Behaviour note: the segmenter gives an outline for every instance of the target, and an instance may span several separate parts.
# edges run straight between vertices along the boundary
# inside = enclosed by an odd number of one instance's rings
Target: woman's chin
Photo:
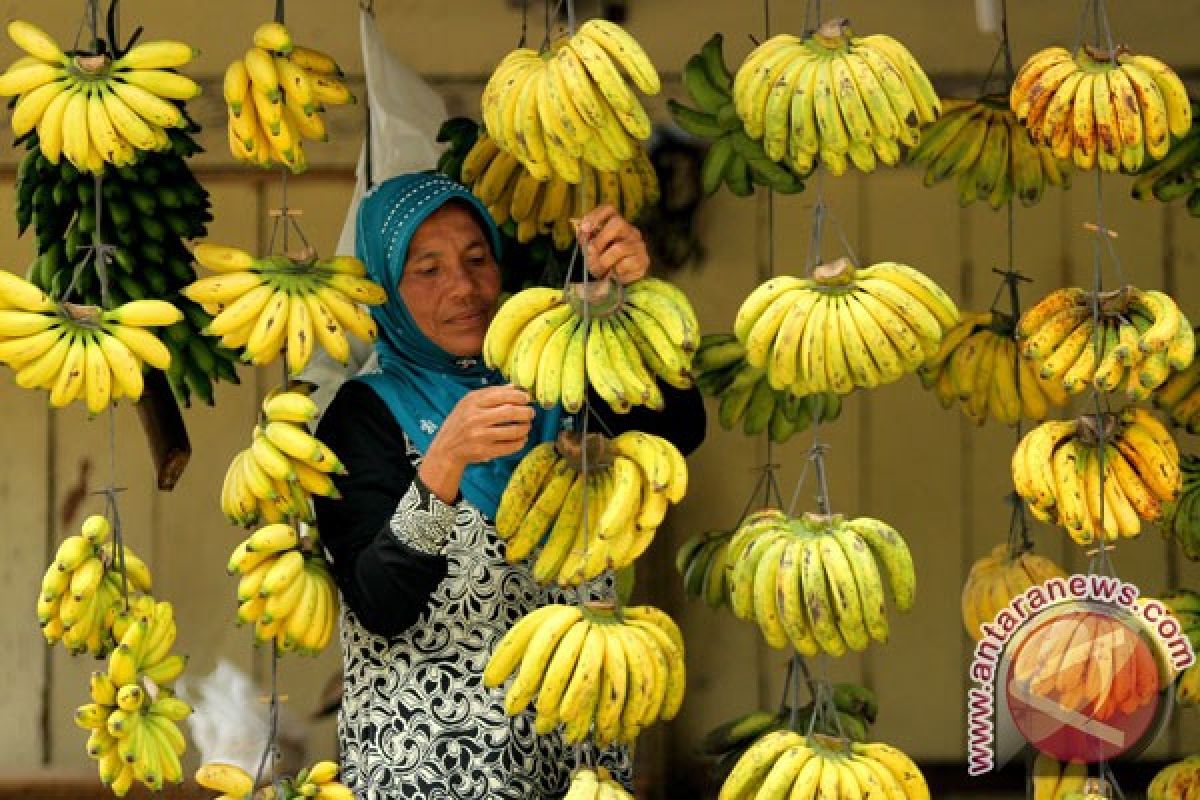
[[[458,358],[478,358],[482,352],[486,330],[479,332],[465,332],[445,337],[444,341],[438,343],[445,351]]]

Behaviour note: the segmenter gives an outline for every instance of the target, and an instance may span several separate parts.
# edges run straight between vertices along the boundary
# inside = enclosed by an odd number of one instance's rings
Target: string
[[[517,47],[522,48],[526,47],[528,30],[528,0],[522,0],[521,12],[522,14],[521,33]]]
[[[272,780],[274,784],[276,766],[274,758],[270,758],[274,752],[278,726],[279,709],[278,688],[278,670],[279,656],[277,643],[272,639],[271,682],[270,688],[269,725],[267,743],[259,762],[255,775],[254,786],[259,785],[262,779],[269,759]]]

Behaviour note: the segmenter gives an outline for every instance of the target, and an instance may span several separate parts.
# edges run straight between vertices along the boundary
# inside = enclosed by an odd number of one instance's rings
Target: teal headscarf
[[[413,234],[430,215],[451,200],[463,201],[476,215],[498,261],[502,245],[499,232],[484,205],[462,185],[434,171],[399,175],[372,188],[362,200],[357,217],[356,255],[366,264],[370,278],[388,291],[388,302],[369,310],[380,331],[375,346],[382,370],[378,373],[360,376],[385,402],[416,449],[424,455],[449,411],[472,389],[505,384],[502,374],[485,366],[482,357],[463,358],[450,354],[423,335],[397,291]],[[535,445],[556,437],[563,412],[558,409],[548,411],[535,407],[537,412],[527,446],[517,454],[467,466],[460,486],[463,497],[492,519],[515,464]]]

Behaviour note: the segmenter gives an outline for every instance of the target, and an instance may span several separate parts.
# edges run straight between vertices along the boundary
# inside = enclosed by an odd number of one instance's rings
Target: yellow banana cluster
[[[1169,378],[1156,389],[1153,395],[1154,404],[1165,412],[1173,424],[1186,429],[1190,433],[1200,433],[1200,361],[1193,359],[1192,363],[1183,369],[1172,372]]]
[[[1006,97],[991,95],[974,101],[949,99],[943,101],[944,110],[939,119],[922,130],[920,143],[908,156],[910,160],[925,167],[924,184],[929,186],[951,178],[956,178],[959,202],[964,207],[977,200],[984,200],[994,209],[999,209],[1015,196],[1026,208],[1039,202],[1047,185],[1070,187],[1070,160],[1057,158],[1047,144],[1037,145],[1009,108]]]
[[[75,721],[78,726],[91,732],[86,746],[89,757],[97,761],[100,781],[119,797],[124,796],[136,780],[156,793],[169,783],[182,783],[183,775],[180,758],[186,749],[186,742],[178,724],[191,714],[192,708],[164,686],[158,686],[153,695],[139,682],[119,683],[104,672],[92,672],[90,689],[92,701],[76,709]]]
[[[200,94],[200,85],[173,70],[189,63],[198,52],[188,44],[174,41],[156,41],[137,44],[114,61],[107,55],[67,55],[47,32],[30,23],[16,19],[8,24],[9,37],[27,54],[0,75],[0,96],[17,96],[11,120],[14,133],[21,137],[36,129],[42,154],[55,165],[65,156],[78,171],[99,174],[110,164],[119,167],[135,164],[139,151],[170,150],[172,145],[165,129],[185,127],[190,124],[180,104]]]
[[[752,51],[738,70],[732,86],[733,101],[749,137],[762,140],[766,156],[773,161],[786,163],[798,175],[807,175],[819,160],[834,175],[842,175],[851,165],[864,172],[873,171],[879,162],[891,167],[900,161],[901,145],[913,147],[921,140],[920,126],[934,121],[941,113],[941,102],[925,73],[905,46],[888,35],[853,36],[847,19],[826,20],[807,40],[788,34],[775,35]]]
[[[285,351],[289,372],[295,376],[306,367],[318,343],[341,364],[349,360],[347,333],[369,343],[377,336],[377,327],[363,305],[379,305],[387,301],[387,291],[366,278],[365,264],[352,256],[337,256],[322,260],[311,258],[298,260],[285,256],[256,258],[240,248],[204,243],[195,246],[193,255],[198,263],[219,274],[199,279],[182,290],[183,295],[202,306],[214,318],[204,333],[218,337],[225,347],[243,350],[243,358],[250,363],[265,366]]]
[[[989,554],[973,563],[963,588],[961,606],[963,621],[968,635],[977,642],[982,636],[981,625],[992,621],[1000,611],[1008,606],[1012,599],[1022,594],[1029,588],[1056,577],[1066,577],[1065,571],[1049,558],[1029,552],[1014,554],[1006,543],[1000,543]]]
[[[950,297],[928,277],[909,266],[888,262],[857,269],[845,258],[816,268],[811,278],[775,277],[755,289],[742,304],[735,319],[734,333],[745,349],[747,363],[765,370],[769,386],[801,396],[822,392],[848,394],[856,387],[870,388],[895,381],[912,372],[937,352],[944,335],[958,323],[959,313]]]
[[[586,21],[575,35],[555,40],[545,52],[523,47],[505,55],[488,80],[481,99],[482,115],[487,132],[503,151],[515,158],[537,181],[546,181],[555,175],[574,185],[585,179],[584,165],[609,173],[618,173],[623,163],[635,158],[639,140],[648,139],[652,131],[651,120],[626,80],[626,75],[640,91],[652,96],[661,89],[658,74],[641,46],[622,28],[601,18]]]
[[[354,795],[348,788],[336,780],[339,766],[333,761],[319,761],[311,767],[302,769],[295,776],[281,779],[277,785],[268,786],[253,795],[256,800],[273,800],[277,798],[312,798],[316,800],[354,800]],[[220,762],[209,762],[202,765],[195,774],[194,778],[197,784],[204,788],[222,793],[214,800],[249,798],[254,790],[254,778],[238,765]]]
[[[718,800],[744,800],[757,797],[761,800],[819,800],[837,798],[852,800],[883,797],[887,800],[928,800],[930,793],[924,777],[914,762],[899,749],[883,743],[848,743],[839,739],[817,734],[806,736],[787,729],[767,733],[747,749],[724,782],[718,795]]]
[[[1024,435],[1012,457],[1013,484],[1036,518],[1063,526],[1078,544],[1089,544],[1098,538],[1109,541],[1139,535],[1142,521],[1155,522],[1163,516],[1164,504],[1174,502],[1182,489],[1182,475],[1178,450],[1169,432],[1149,411],[1129,406],[1118,414],[1087,415],[1078,419],[1046,422]],[[1102,433],[1106,444],[1102,455],[1099,448]]]
[[[309,433],[306,427],[317,416],[317,407],[309,397],[298,391],[278,391],[267,395],[262,404],[263,422],[255,427],[251,446],[236,455],[226,473],[221,494],[221,509],[234,525],[249,527],[262,521],[271,524],[284,522],[289,517],[311,524],[315,521],[311,500],[313,495],[336,498],[340,496],[333,482],[332,474],[345,474],[345,468],[330,449]]]
[[[287,28],[276,21],[259,25],[254,34],[254,44],[243,57],[232,62],[224,73],[223,96],[229,115],[227,128],[230,151],[236,159],[262,167],[285,166],[294,173],[304,172],[308,165],[303,140],[328,141],[328,134],[322,113],[327,105],[340,105],[357,102],[342,78],[344,74],[332,57],[320,51],[295,45]]]
[[[163,300],[134,300],[110,310],[55,301],[31,283],[7,271],[0,271],[0,360],[16,372],[16,384],[23,388],[48,390],[51,407],[62,408],[77,400],[82,400],[92,415],[105,410],[113,400],[126,397],[136,401],[143,391],[143,365],[166,371],[171,361],[170,350],[147,328],[169,326],[184,318],[175,306]]]
[[[725,566],[730,606],[736,617],[757,622],[768,644],[777,649],[792,646],[803,655],[812,656],[824,652],[834,656],[865,649],[872,640],[886,642],[889,630],[884,585],[886,579],[898,611],[910,611],[915,598],[916,578],[910,551],[900,534],[884,522],[866,517],[848,520],[841,515],[790,517],[777,509],[765,509],[748,515],[730,541]]]
[[[147,593],[152,589],[151,575],[145,563],[127,546],[123,547],[124,575],[128,582],[122,577],[122,565],[114,562],[114,546],[109,539],[111,528],[107,519],[100,515],[91,515],[83,521],[80,534],[69,536],[62,543],[41,581],[36,610],[38,620],[47,643],[53,644],[61,640],[72,654],[87,653],[96,657],[105,657],[115,645],[111,628],[121,608],[125,590]]]
[[[573,775],[566,795],[563,800],[633,800],[633,795],[626,791],[622,785],[613,779],[610,772],[603,766],[595,769],[587,768],[580,768]]]
[[[1069,394],[1079,394],[1091,387],[1107,393],[1123,389],[1131,401],[1142,401],[1167,380],[1172,370],[1183,370],[1193,362],[1196,346],[1193,328],[1171,297],[1159,291],[1128,286],[1097,296],[1079,288],[1062,288],[1054,291],[1021,316],[1017,329],[1024,357],[1032,360],[1043,381],[1059,381]]]
[[[1146,791],[1147,800],[1190,800],[1200,786],[1200,754],[1196,754],[1168,765],[1158,772],[1150,783]]]
[[[644,147],[639,143],[634,144],[635,152],[614,170],[602,170],[585,163],[580,166],[580,179],[573,184],[557,173],[541,180],[510,152],[502,149],[486,131],[480,131],[478,138],[463,160],[459,178],[487,207],[497,226],[512,220],[516,223],[516,239],[524,244],[540,234],[552,234],[556,249],[566,250],[575,242],[575,233],[572,222],[599,205],[611,205],[628,221],[636,221],[645,209],[656,204],[661,194],[657,174]]]
[[[670,441],[654,435],[630,430],[610,440],[592,433],[585,442],[578,434],[562,434],[556,442],[545,442],[532,449],[517,466],[502,496],[496,515],[496,532],[506,543],[506,558],[513,563],[529,557],[535,548],[542,545],[531,570],[536,581],[572,585],[596,578],[609,569],[622,569],[639,557],[652,542],[670,504],[678,504],[686,492],[688,476],[685,458]],[[586,447],[587,473],[581,467]]]
[[[1137,172],[1144,164],[1163,158],[1169,149],[1171,136],[1182,137],[1190,130],[1192,110],[1185,86],[1170,66],[1151,56],[1133,54],[1121,46],[1113,53],[1086,44],[1073,54],[1058,45],[1036,52],[1019,70],[1010,92],[1009,102],[1018,119],[1026,126],[1035,145],[1049,146],[1058,160],[1072,159],[1078,168],[1086,170],[1097,166],[1105,172]]]
[[[1020,419],[1039,421],[1046,419],[1051,408],[1067,405],[1071,398],[1061,382],[1043,378],[1030,360],[1019,357],[1019,346],[1015,339],[1015,324],[1011,316],[998,312],[964,312],[956,326],[947,332],[937,352],[917,370],[923,386],[934,390],[943,408],[949,409],[957,403],[966,416],[978,425],[984,424],[989,417],[1007,425],[1013,425]]]
[[[549,605],[538,608],[518,621],[496,645],[483,673],[484,685],[494,689],[516,674],[505,695],[504,706],[507,714],[516,716],[533,703],[536,710],[535,731],[546,735],[562,724],[564,741],[575,744],[590,736],[601,747],[617,742],[632,743],[643,728],[659,720],[673,720],[683,702],[686,680],[684,641],[676,624],[661,610],[645,605],[616,610],[610,605],[593,603],[586,606]]]
[[[1086,764],[1079,762],[1063,763],[1037,750],[1033,767],[1033,800],[1066,800],[1070,797],[1081,797],[1087,778],[1088,770]]]
[[[304,655],[317,655],[326,647],[337,624],[339,601],[333,578],[314,538],[308,536],[303,543],[294,527],[277,522],[258,529],[234,549],[227,567],[229,574],[239,574],[237,619],[239,625],[253,623],[255,640],[260,643],[274,642],[280,652],[296,651]],[[305,543],[311,543],[312,549],[306,553]]]
[[[513,384],[529,391],[544,408],[561,405],[572,414],[583,408],[588,385],[617,413],[624,413],[637,404],[660,410],[664,402],[657,378],[679,388],[691,387],[691,360],[699,339],[699,324],[689,301],[679,289],[666,281],[648,277],[623,286],[608,279],[582,284],[571,284],[566,292],[557,288],[535,287],[514,294],[498,309],[483,343],[483,355],[488,366],[499,369]]]

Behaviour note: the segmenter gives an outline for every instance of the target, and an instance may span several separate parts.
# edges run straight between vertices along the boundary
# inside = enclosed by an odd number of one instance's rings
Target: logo
[[[1105,575],[1078,575],[1053,579],[1014,598],[990,623],[983,625],[970,670],[975,686],[968,691],[968,773],[980,776],[1013,757],[1028,744],[1060,762],[1095,763],[1138,752],[1156,737],[1169,717],[1173,676],[1195,662],[1195,655],[1176,617],[1157,599],[1140,599],[1137,586]]]

